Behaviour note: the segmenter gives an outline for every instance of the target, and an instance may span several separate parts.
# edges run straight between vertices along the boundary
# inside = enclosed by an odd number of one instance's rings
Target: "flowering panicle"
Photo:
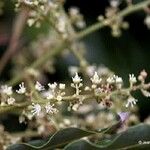
[[[90,82],[86,82],[91,85],[83,85],[83,80],[76,71],[74,78],[73,76],[71,85],[75,90],[75,94],[67,96],[65,94],[66,85],[63,83],[48,83],[49,90],[45,90],[47,89],[37,81],[34,86],[35,90],[31,91],[31,94],[26,92],[26,88],[23,82],[19,85],[19,89],[15,91],[18,94],[24,94],[24,96],[26,96],[30,97],[32,104],[32,108],[31,112],[32,116],[38,116],[42,113],[50,114],[54,114],[58,112],[57,105],[57,104],[61,104],[62,101],[68,101],[70,105],[69,104],[68,110],[72,110],[77,111],[81,105],[83,105],[84,100],[89,99],[94,99],[99,103],[106,107],[111,107],[113,103],[114,97],[117,98],[117,96],[127,100],[125,107],[132,107],[136,104],[138,100],[134,98],[131,94],[131,91],[135,91],[137,89],[141,90],[142,94],[147,97],[150,97],[150,93],[148,90],[150,87],[150,83],[146,84],[145,82],[146,76],[147,78],[147,73],[143,70],[138,77],[140,84],[136,85],[137,81],[136,77],[132,74],[129,74],[129,81],[130,85],[129,88],[123,88],[123,79],[120,77],[116,75],[112,75],[108,77],[104,77],[104,74],[99,75],[96,71],[89,79]],[[0,90],[1,98],[1,107],[5,106],[6,105],[12,105],[16,102],[15,98],[12,97],[13,91],[11,86],[3,85]],[[32,118],[29,114],[28,118]],[[36,92],[36,94],[33,93]]]

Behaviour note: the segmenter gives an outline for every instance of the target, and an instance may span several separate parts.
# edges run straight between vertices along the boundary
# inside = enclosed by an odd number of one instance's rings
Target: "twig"
[[[10,44],[9,44],[8,48],[2,57],[0,61],[0,74],[1,74],[3,70],[7,63],[10,59],[16,52],[19,46],[20,41],[20,37],[26,23],[26,21],[28,17],[29,12],[29,8],[24,6],[25,7],[22,7],[21,11],[16,18],[13,26],[12,35],[10,40]]]
[[[112,17],[112,20],[115,20],[117,18],[122,18],[129,15],[130,14],[134,13],[143,9],[149,5],[150,5],[150,0],[147,0],[140,2],[136,4],[134,4],[130,6],[129,6],[120,12],[116,16]],[[80,32],[76,35],[76,39],[81,39],[90,34],[106,26],[102,23],[104,22],[98,22],[94,24],[84,30]]]

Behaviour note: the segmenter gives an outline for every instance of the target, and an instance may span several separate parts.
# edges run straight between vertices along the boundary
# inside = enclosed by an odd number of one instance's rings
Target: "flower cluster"
[[[13,92],[12,86],[2,85],[0,90],[1,98],[1,106],[4,106],[8,104],[9,105],[13,105],[15,102],[16,101],[14,97],[13,96],[14,93]],[[15,91],[17,92],[15,93],[21,94],[25,94],[26,92],[26,86],[25,88],[24,83],[23,81],[20,85],[19,83],[19,89]]]
[[[76,26],[77,28],[81,29],[85,27],[86,25],[85,21],[84,20],[82,13],[81,15],[79,9],[75,7],[71,7],[69,10],[69,16],[72,24]]]
[[[30,97],[32,104],[27,107],[27,112],[29,112],[29,110],[33,117],[34,116],[40,116],[41,113],[52,114],[58,113],[58,109],[57,107],[58,103],[60,105],[62,101],[66,102],[70,102],[69,103],[68,111],[69,110],[71,109],[75,111],[79,109],[79,105],[80,107],[86,99],[95,99],[98,103],[102,104],[106,107],[111,107],[116,98],[121,96],[122,95],[123,100],[126,99],[127,101],[125,105],[125,107],[129,107],[129,106],[133,107],[137,102],[138,100],[131,95],[131,91],[140,90],[143,94],[145,96],[149,97],[150,95],[149,91],[148,90],[150,87],[150,83],[146,84],[145,82],[146,76],[147,78],[147,73],[143,69],[137,79],[133,74],[129,74],[129,88],[123,88],[123,79],[120,77],[116,75],[112,75],[108,77],[105,77],[100,75],[96,71],[89,79],[89,85],[85,85],[83,84],[83,80],[76,71],[74,78],[73,76],[71,86],[75,89],[75,93],[71,95],[66,96],[65,93],[66,85],[62,83],[59,84],[55,82],[53,83],[48,83],[48,88],[43,86],[40,82],[37,81],[34,86],[34,90],[30,92],[33,94]],[[11,86],[3,85],[1,88],[0,92],[1,96],[1,108],[5,105],[13,105],[15,102],[15,98],[11,97],[14,93]],[[29,95],[23,82],[19,85],[19,89],[16,90],[16,94],[20,94],[25,96]],[[137,84],[138,80],[141,83]],[[115,95],[115,99],[113,98]],[[34,93],[35,90],[35,95]]]
[[[123,21],[123,20],[122,16],[119,16],[118,13],[120,10],[119,5],[120,7],[121,1],[119,0],[110,0],[110,7],[107,8],[105,13],[105,17],[100,15],[98,18],[99,21],[102,22],[105,26],[109,26],[112,30],[112,35],[115,37],[117,37],[121,35],[121,29],[128,29],[128,25],[129,26],[127,22]],[[129,3],[127,3],[128,5],[129,8]]]

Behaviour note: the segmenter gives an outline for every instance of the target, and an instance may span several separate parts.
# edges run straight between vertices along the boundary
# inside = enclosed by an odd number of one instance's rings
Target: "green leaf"
[[[51,137],[50,138],[46,143],[46,140],[44,145],[43,142],[44,144],[43,140],[39,140],[36,142],[32,142],[32,144],[25,143],[13,145],[8,148],[8,150],[24,150],[43,149],[43,150],[56,148],[57,147],[63,146],[68,143],[74,140],[80,139],[80,138],[94,134],[95,134],[95,132],[89,131],[84,130],[76,128],[67,128],[62,130],[61,130],[57,132]]]
[[[71,142],[79,139],[85,137],[89,136],[93,134],[106,133],[112,132],[112,130],[115,130],[120,124],[120,122],[118,122],[113,125],[107,128],[102,129],[97,131],[87,131],[82,129],[76,128],[68,128],[61,130],[57,132],[46,141],[42,140],[33,141],[29,143],[24,143],[12,145],[10,147],[9,146],[7,150],[35,150],[33,149],[48,150],[53,149],[55,148],[64,146]]]
[[[112,138],[113,139],[108,142],[108,140],[107,138],[107,142],[103,142],[101,143],[101,144],[94,144],[90,142],[84,140],[80,140],[73,142],[69,144],[65,147],[65,150],[84,150],[82,149],[91,150],[150,150],[150,144],[139,144],[139,141],[146,142],[150,142],[150,126],[148,125],[141,124],[136,126],[135,126],[128,129],[128,130],[121,133]],[[102,143],[104,143],[104,146],[103,144]]]

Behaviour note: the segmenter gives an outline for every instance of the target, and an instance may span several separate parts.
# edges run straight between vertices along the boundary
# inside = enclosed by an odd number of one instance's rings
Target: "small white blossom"
[[[121,77],[115,76],[115,79],[116,83],[122,83],[123,81]]]
[[[75,103],[72,107],[72,110],[77,111],[79,107],[79,106],[78,102],[76,105]]]
[[[58,19],[57,26],[57,30],[58,28],[59,32],[64,33],[66,30],[66,20],[65,16],[60,16]]]
[[[129,74],[129,81],[132,85],[133,84],[137,82],[136,76],[135,78],[134,74]]]
[[[47,103],[45,107],[46,113],[49,113],[54,114],[58,112],[58,111],[55,107],[54,109],[54,104],[51,105],[50,103]]]
[[[144,22],[148,29],[149,27],[150,29],[150,15],[147,15],[144,21]]]
[[[62,90],[66,89],[65,88],[65,84],[60,83],[59,85],[59,89]]]
[[[90,91],[91,89],[91,88],[87,86],[83,89],[86,91]]]
[[[8,98],[7,101],[8,105],[13,105],[15,103],[15,99],[12,97]]]
[[[99,84],[102,80],[98,75],[96,71],[95,73],[91,79],[92,83],[95,84]]]
[[[63,121],[65,125],[70,125],[71,123],[72,122],[68,119],[66,117]]]
[[[114,77],[108,77],[106,81],[107,81],[107,83],[111,84],[115,82]]]
[[[82,29],[86,27],[86,24],[84,20],[80,20],[76,22],[76,26],[80,29]]]
[[[62,99],[62,96],[60,95],[59,95],[55,98],[59,101],[63,100]]]
[[[32,103],[33,110],[30,112],[34,115],[32,116],[36,115],[39,116],[42,109],[40,105],[38,104],[36,104]]]
[[[30,28],[35,22],[36,21],[32,18],[30,19],[29,20],[28,18],[27,23]]]
[[[54,95],[50,92],[48,94],[47,92],[46,98],[49,100],[54,99]]]
[[[38,91],[43,91],[44,90],[44,86],[43,86],[37,81],[35,85],[35,89]]]
[[[84,85],[80,82],[82,81],[81,77],[79,77],[78,73],[76,73],[74,78],[73,76],[72,79],[73,83],[71,83],[71,87],[72,87],[76,89],[76,95],[75,93],[76,96],[80,94],[81,90],[79,89]]]
[[[72,77],[72,81],[76,84],[80,83],[82,81],[81,76],[80,78],[77,72],[76,73],[74,77]]]
[[[79,9],[76,7],[71,7],[69,10],[70,15],[75,16],[79,14]]]
[[[56,9],[58,6],[58,4],[55,4],[53,1],[49,0],[48,3],[49,7],[52,9]]]
[[[73,76],[77,73],[76,72],[80,71],[79,70],[79,68],[75,66],[70,66],[68,69],[70,75]]]
[[[129,106],[133,107],[135,104],[136,106],[136,104],[138,100],[133,97],[129,97],[127,100],[127,102],[126,107],[130,107]]]
[[[6,106],[7,104],[6,103],[2,101],[0,104],[0,106]]]
[[[49,83],[48,85],[50,89],[55,90],[57,86],[57,83],[55,82],[52,84]]]
[[[118,89],[121,89],[123,83],[123,79],[122,78],[115,75],[114,76],[115,82]]]
[[[1,92],[7,95],[12,95],[13,91],[12,92],[12,87],[10,86],[4,85],[2,86],[1,87]]]
[[[92,65],[90,66],[88,66],[86,70],[86,71],[88,75],[89,76],[91,76],[89,77],[93,76],[96,70],[96,66]]]
[[[26,91],[26,89],[24,85],[24,83],[23,81],[20,85],[19,83],[19,90],[17,90],[15,91],[19,94],[24,94]]]
[[[115,8],[119,6],[120,2],[119,0],[110,0],[110,4],[112,7],[116,7]]]

